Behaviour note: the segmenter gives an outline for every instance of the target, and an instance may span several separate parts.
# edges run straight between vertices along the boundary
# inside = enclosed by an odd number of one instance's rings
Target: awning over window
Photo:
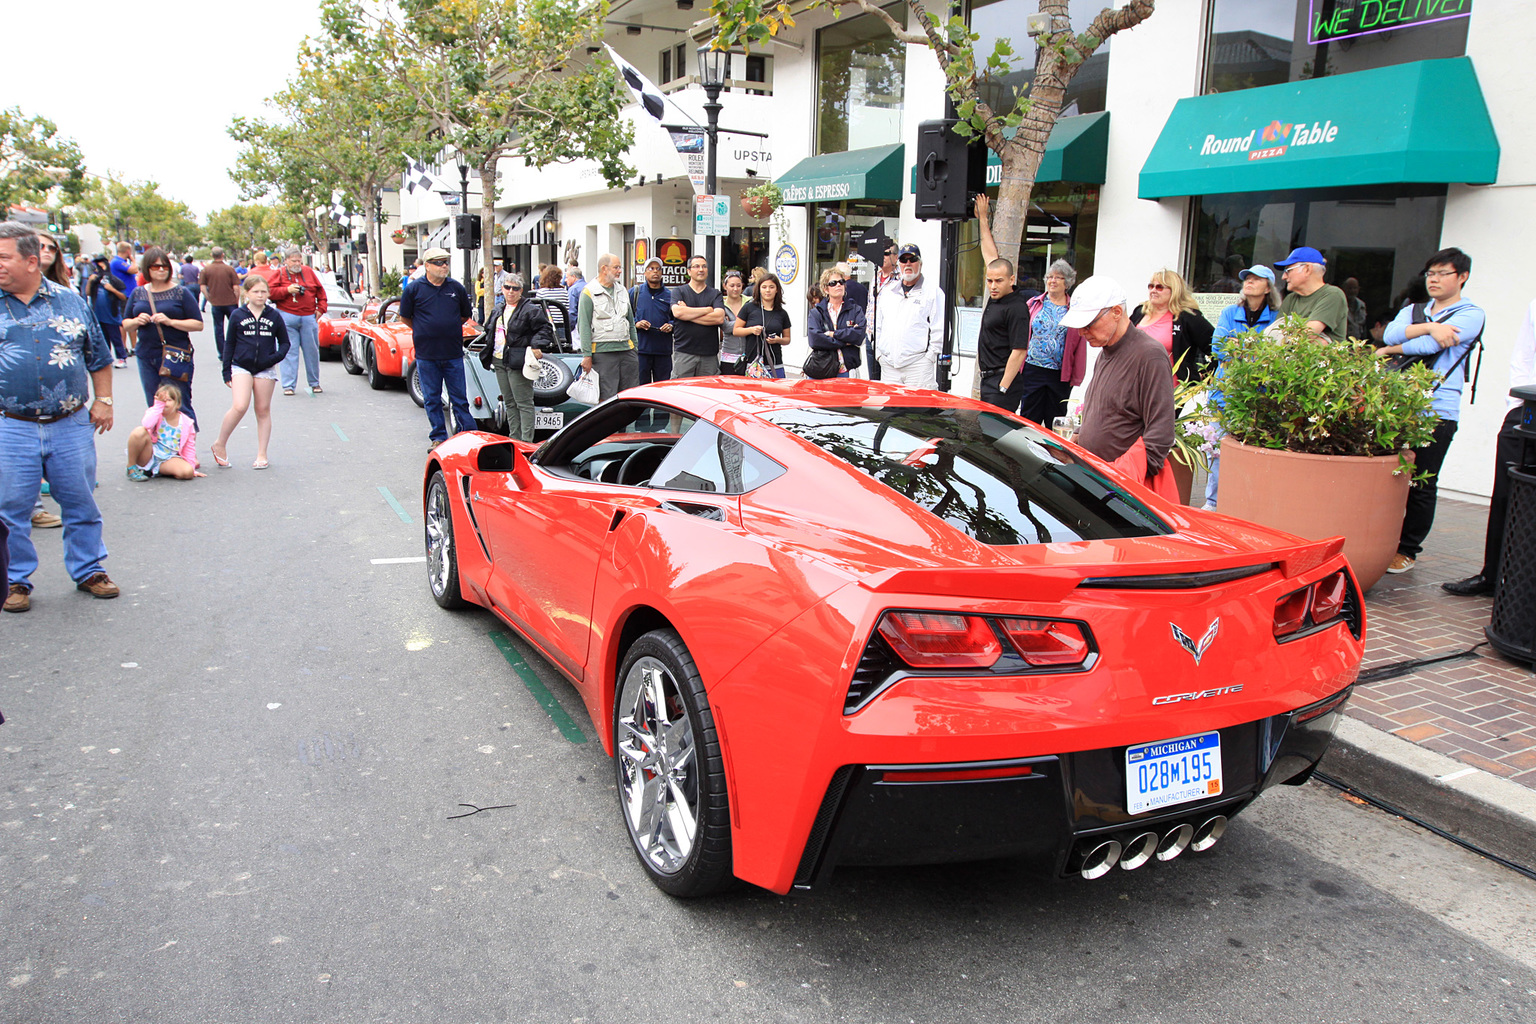
[[[1410,63],[1341,75],[1178,100],[1141,172],[1138,195],[1142,198],[1409,183],[1492,183],[1497,176],[1499,146],[1471,60],[1463,57]]]
[[[810,157],[800,161],[775,180],[789,205],[864,199],[899,201],[901,197],[901,172],[904,162],[904,144],[895,144]]]
[[[507,230],[507,236],[496,244],[553,244],[555,240],[543,225],[553,214],[553,207],[548,204],[531,207],[520,208],[497,215],[497,223]]]
[[[1110,113],[1101,112],[1059,118],[1053,127],[1036,176],[1037,182],[1055,182],[1062,181],[1102,185],[1106,179],[1107,153]],[[1001,180],[1001,162],[997,154],[989,150],[986,182],[988,186],[999,185]]]

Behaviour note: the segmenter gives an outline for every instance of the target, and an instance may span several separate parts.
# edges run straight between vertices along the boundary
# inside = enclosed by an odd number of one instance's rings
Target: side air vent
[[[847,693],[844,714],[851,714],[858,710],[882,688],[894,673],[904,668],[883,638],[876,634],[866,646]]]
[[[661,509],[678,512],[698,518],[720,522],[725,522],[727,518],[724,510],[718,506],[688,502],[667,500],[661,503]]]

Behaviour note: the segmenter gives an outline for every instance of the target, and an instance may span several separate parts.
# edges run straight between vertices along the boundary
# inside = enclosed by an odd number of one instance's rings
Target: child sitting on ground
[[[186,480],[207,475],[197,471],[195,422],[181,413],[182,392],[174,382],[164,382],[156,390],[154,403],[147,411],[140,427],[135,428],[129,436],[127,446],[128,459],[127,476],[133,481],[146,481],[157,475]]]

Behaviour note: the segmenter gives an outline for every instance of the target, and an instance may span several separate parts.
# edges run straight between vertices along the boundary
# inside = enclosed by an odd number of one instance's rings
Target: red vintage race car
[[[398,316],[399,297],[385,301],[371,316],[347,322],[345,339],[341,351],[341,360],[348,373],[365,374],[370,387],[377,391],[386,388],[394,379],[403,381],[409,377],[416,357],[411,329]],[[482,333],[480,327],[472,321],[466,321],[463,327],[463,337],[466,341],[476,338]]]
[[[581,416],[540,448],[478,432],[454,437],[429,455],[423,491],[430,587],[441,606],[482,605],[515,629],[573,683],[615,763],[620,811],[641,864],[660,888],[681,896],[712,892],[738,878],[780,893],[819,885],[836,865],[918,864],[1013,856],[1051,873],[1091,878],[1212,847],[1232,817],[1269,785],[1305,782],[1324,753],[1363,659],[1364,607],[1339,539],[1316,542],[1169,503],[1034,424],[972,400],[860,380],[758,381],[735,377],[675,381],[635,388]]]

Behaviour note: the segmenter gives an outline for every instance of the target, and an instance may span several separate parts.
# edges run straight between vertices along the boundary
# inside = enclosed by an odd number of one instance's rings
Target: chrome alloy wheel
[[[617,754],[620,759],[621,802],[629,830],[638,848],[654,870],[668,875],[683,869],[694,846],[698,826],[699,796],[694,726],[672,672],[660,660],[647,656],[635,661],[625,678],[619,704]]]
[[[454,568],[454,557],[451,515],[446,487],[440,474],[433,478],[426,505],[426,550],[430,585],[435,598],[441,599],[448,594]]]

